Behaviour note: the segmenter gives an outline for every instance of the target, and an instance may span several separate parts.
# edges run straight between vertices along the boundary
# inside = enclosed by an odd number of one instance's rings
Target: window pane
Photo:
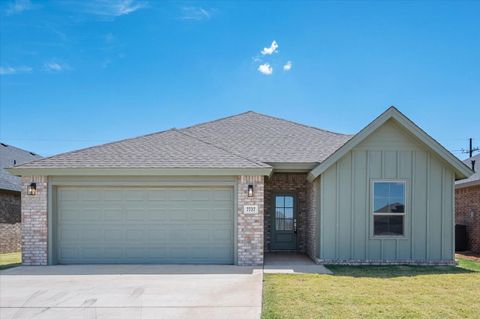
[[[400,182],[374,182],[374,212],[379,213],[405,213],[405,184]]]
[[[285,218],[293,218],[293,208],[286,208],[284,209],[285,211]]]
[[[285,207],[288,207],[293,208],[293,197],[291,196],[285,196]]]
[[[403,226],[404,216],[399,216],[391,215],[387,216],[377,215],[374,218],[374,236],[381,236],[386,235],[384,236],[395,235],[403,235],[404,233]]]
[[[389,194],[389,184],[391,183],[381,182],[375,182],[374,185],[374,191],[375,197],[380,197],[387,198]]]
[[[275,206],[278,207],[284,207],[284,197],[282,196],[276,196],[275,202]]]
[[[285,224],[284,219],[277,219],[276,222],[276,230],[284,230],[285,228]]]
[[[276,217],[277,219],[282,218],[284,218],[285,217],[284,208],[276,208]]]
[[[390,188],[389,191],[389,196],[392,197],[403,198],[404,194],[404,183],[396,182],[391,182],[393,183],[388,183]]]
[[[285,230],[293,230],[293,219],[285,219]]]
[[[374,212],[381,213],[388,213],[389,211],[389,206],[388,199],[387,197],[383,197],[375,196],[374,201]]]
[[[404,204],[397,201],[394,201],[393,204],[390,204],[390,212],[395,213],[404,213],[405,211]]]

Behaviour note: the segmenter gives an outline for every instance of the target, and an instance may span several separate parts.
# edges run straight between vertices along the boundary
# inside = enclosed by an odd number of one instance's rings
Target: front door
[[[274,206],[272,230],[272,250],[296,250],[296,208],[295,197],[291,195],[274,195]]]

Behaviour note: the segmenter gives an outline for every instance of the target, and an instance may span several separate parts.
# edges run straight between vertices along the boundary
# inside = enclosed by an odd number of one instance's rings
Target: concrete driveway
[[[260,318],[262,298],[262,269],[235,266],[191,265],[98,265],[64,266],[59,265],[42,267],[25,266],[8,269],[0,272],[0,318],[50,318],[204,318]]]

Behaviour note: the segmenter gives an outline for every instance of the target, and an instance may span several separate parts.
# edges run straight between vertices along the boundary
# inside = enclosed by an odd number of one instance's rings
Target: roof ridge
[[[199,126],[216,122],[231,118],[249,113],[254,113],[256,112],[250,110],[248,111],[243,112],[236,114],[227,116],[213,120],[208,121],[196,124],[194,124],[177,130],[184,130],[195,127]]]
[[[205,141],[186,133],[181,130],[177,129],[172,129],[175,131],[188,137],[192,139],[194,139],[200,142],[216,148],[226,152],[230,154],[248,161],[258,166],[262,166],[266,165],[271,166],[267,164],[262,162],[257,162],[250,159],[246,157],[242,156],[222,147],[216,145],[210,142]]]
[[[231,118],[243,115],[250,113],[266,117],[273,119],[290,123],[296,125],[301,126],[319,131],[344,136],[352,136],[356,134],[348,134],[335,132],[328,130],[309,125],[297,122],[266,114],[261,113],[254,111],[251,110],[232,115],[217,119],[196,124],[185,127],[180,130],[185,130],[196,127],[208,124],[217,122]]]
[[[166,132],[174,130],[173,128],[169,129],[152,133],[137,136],[114,141],[95,145],[83,148],[76,150],[64,152],[53,155],[46,157],[41,158],[30,161],[29,162],[14,166],[15,167],[20,167],[24,165],[35,163],[41,161],[50,159],[55,157],[69,154],[73,154],[84,151],[96,148],[110,145],[127,141],[146,137],[158,134],[166,133]]]
[[[286,122],[300,126],[306,127],[307,128],[314,129],[319,131],[326,132],[333,134],[345,136],[352,136],[356,134],[348,134],[335,132],[328,130],[309,125],[297,122],[291,120],[285,119],[279,117],[261,113],[253,111],[245,112],[246,113],[252,113],[266,117]]]

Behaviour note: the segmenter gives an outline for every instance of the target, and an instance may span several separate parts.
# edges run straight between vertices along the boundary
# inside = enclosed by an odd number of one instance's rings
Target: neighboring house
[[[467,179],[457,181],[455,185],[456,205],[456,220],[457,224],[466,225],[467,229],[467,241],[468,249],[480,255],[480,169],[480,154],[479,154],[464,161],[466,165],[470,166],[475,173]]]
[[[40,159],[41,157],[31,152],[26,151],[0,142],[0,253],[19,252],[21,247],[21,179],[7,172],[4,168],[12,166],[16,164],[22,164],[36,159]]]
[[[190,263],[262,265],[266,251],[291,251],[305,253],[318,263],[347,263],[364,264],[383,263],[454,264],[454,181],[470,177],[473,171],[392,106],[356,135],[340,134],[253,112],[249,112],[181,129],[174,129],[58,155],[15,167],[9,171],[23,177],[23,191],[35,189],[35,195],[23,195],[23,262],[27,265],[101,263]]]

